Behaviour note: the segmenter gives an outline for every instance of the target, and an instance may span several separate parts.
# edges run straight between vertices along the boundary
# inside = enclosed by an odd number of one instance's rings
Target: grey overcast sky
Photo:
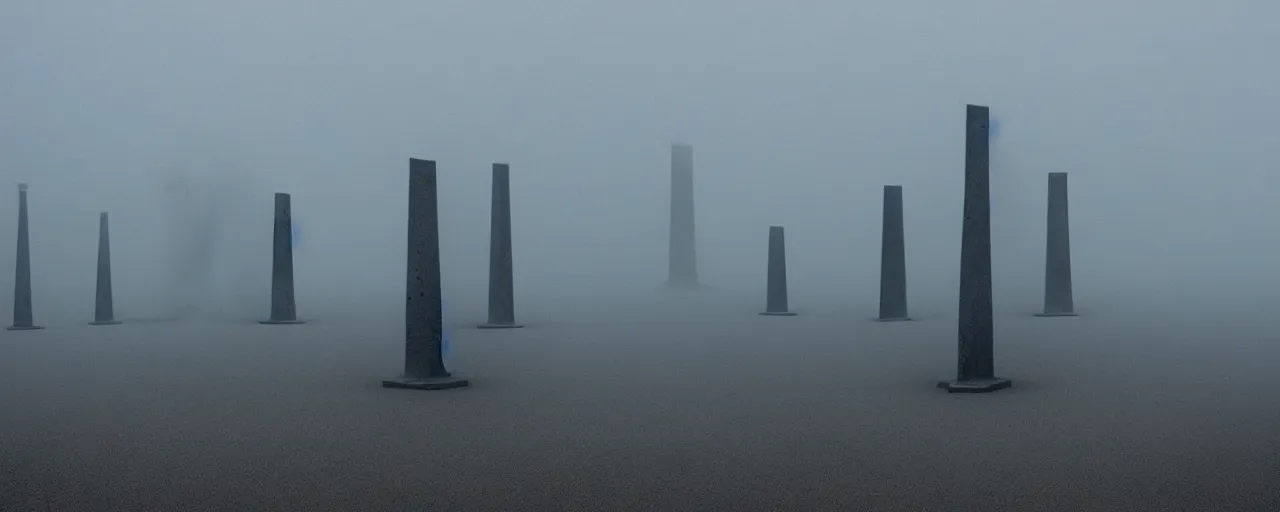
[[[97,211],[112,211],[120,307],[151,310],[172,302],[179,249],[201,218],[217,217],[215,300],[263,312],[272,191],[292,192],[301,235],[297,254],[300,303],[338,296],[393,295],[403,288],[405,184],[409,157],[439,160],[446,291],[484,295],[491,162],[512,164],[517,287],[526,296],[571,289],[592,292],[659,285],[665,277],[669,143],[686,141],[695,147],[700,272],[706,282],[750,291],[763,287],[767,226],[786,225],[794,305],[843,294],[876,295],[881,186],[905,185],[908,268],[912,296],[954,301],[958,265],[965,103],[990,105],[998,126],[992,146],[997,298],[1035,307],[1043,278],[1045,173],[1069,171],[1078,302],[1121,293],[1189,291],[1211,298],[1276,287],[1280,90],[1273,53],[1280,47],[1280,3],[1259,1],[1133,1],[939,0],[764,2],[446,1],[111,1],[4,0],[0,10],[0,183],[30,182],[37,310],[66,302],[80,312],[92,286]],[[204,199],[176,200],[167,184],[186,179]],[[17,209],[7,201],[0,237],[12,241]],[[11,249],[0,260],[12,269]]]

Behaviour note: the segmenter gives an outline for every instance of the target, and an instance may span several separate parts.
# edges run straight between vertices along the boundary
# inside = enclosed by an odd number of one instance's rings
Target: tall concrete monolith
[[[478,327],[484,329],[518,328],[523,326],[515,322],[513,271],[513,252],[510,197],[510,170],[508,164],[493,163],[490,242],[488,321]]]
[[[404,372],[398,377],[382,381],[383,387],[429,390],[449,389],[469,386],[469,380],[451,374],[444,366],[442,350],[443,325],[438,213],[436,161],[410,159],[408,225],[406,305],[405,319],[406,332]]]
[[[28,215],[27,184],[19,184],[19,212],[15,269],[13,313],[13,324],[7,328],[14,331],[29,330],[37,330],[45,328],[33,324],[33,313]]]
[[[121,323],[115,319],[114,314],[112,273],[111,262],[108,212],[100,212],[98,253],[97,262],[97,279],[96,284],[94,321],[89,325],[117,325]]]
[[[968,105],[965,168],[965,196],[964,200],[960,276],[958,335],[958,369],[956,380],[939,383],[939,387],[951,392],[978,393],[990,392],[1010,387],[1012,381],[994,376],[994,345],[991,246],[989,143],[988,136],[989,110],[986,106]]]
[[[1055,172],[1048,175],[1045,281],[1043,311],[1035,316],[1053,317],[1076,316],[1073,297],[1068,204],[1068,177],[1066,172]]]
[[[903,190],[901,186],[885,186],[883,195],[882,245],[879,313],[878,321],[905,321],[910,320],[908,313],[906,280],[905,245],[903,206]]]
[[[669,258],[669,276],[667,282],[668,286],[689,288],[698,286],[695,225],[693,166],[693,149],[691,145],[678,143],[671,146],[671,180]]]
[[[779,226],[769,227],[768,253],[766,311],[759,314],[769,316],[793,316],[797,314],[789,310],[784,228]]]
[[[274,215],[270,318],[259,323],[280,325],[305,323],[297,318],[294,280],[293,237],[291,207],[291,196],[286,193],[275,193],[274,198]]]

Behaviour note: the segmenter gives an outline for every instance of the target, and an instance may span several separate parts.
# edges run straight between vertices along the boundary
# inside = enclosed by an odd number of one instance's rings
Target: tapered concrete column
[[[671,148],[671,192],[670,215],[669,264],[669,276],[667,284],[674,287],[698,287],[696,252],[693,168],[693,147],[687,144],[673,144]]]
[[[294,282],[293,237],[291,210],[291,195],[284,193],[276,193],[274,197],[274,216],[271,303],[270,319],[259,322],[263,324],[304,324],[297,317]]]
[[[993,308],[990,215],[990,188],[988,130],[989,110],[986,106],[967,105],[964,216],[962,234],[959,310],[958,368],[956,381],[940,382],[938,386],[951,392],[979,393],[994,391],[1012,386],[1010,380],[994,377],[993,330]]]
[[[449,389],[469,386],[469,381],[447,371],[443,362],[442,346],[443,328],[436,161],[410,159],[410,165],[407,252],[406,309],[405,315],[406,331],[404,372],[398,377],[382,381],[383,387],[429,390]]]
[[[883,209],[881,271],[879,313],[878,321],[909,321],[907,301],[905,251],[905,240],[903,210],[903,190],[901,186],[884,186]]]
[[[1035,316],[1050,317],[1075,316],[1072,283],[1069,225],[1067,173],[1057,172],[1048,174],[1045,283],[1043,312]]]
[[[95,319],[89,325],[117,325],[122,323],[114,319],[113,293],[108,212],[101,212],[100,217],[99,242],[97,264],[97,275],[95,299]]]
[[[510,195],[510,170],[508,164],[493,163],[490,242],[489,288],[488,305],[488,321],[478,327],[485,329],[516,328],[523,327],[515,322],[513,271],[513,252]]]
[[[44,329],[33,324],[33,312],[30,251],[28,216],[27,184],[19,184],[19,212],[17,242],[17,251],[15,263],[15,275],[13,313],[13,324],[7,328],[13,331]]]
[[[769,316],[795,316],[796,313],[789,311],[785,246],[784,228],[779,226],[773,226],[769,228],[767,282],[767,292],[766,311],[759,314]]]

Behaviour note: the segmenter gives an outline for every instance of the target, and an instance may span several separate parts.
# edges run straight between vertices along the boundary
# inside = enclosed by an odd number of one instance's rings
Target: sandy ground
[[[472,388],[439,392],[382,389],[379,380],[396,374],[402,363],[402,322],[396,302],[362,311],[314,311],[307,326],[142,322],[97,328],[66,321],[39,332],[0,332],[0,510],[113,511],[293,510],[410,511],[767,511],[850,510],[883,511],[1280,511],[1280,320],[1266,311],[1221,307],[1222,312],[1142,306],[1083,309],[1079,318],[1041,319],[1006,310],[997,317],[997,367],[1016,387],[992,395],[949,395],[933,386],[954,373],[955,319],[950,302],[919,309],[916,323],[875,323],[841,305],[804,309],[797,318],[757,317],[763,298],[708,291],[617,300],[585,297],[520,304],[522,330],[484,331],[467,328],[484,316],[479,300],[448,312],[453,339],[452,369],[473,378]]]

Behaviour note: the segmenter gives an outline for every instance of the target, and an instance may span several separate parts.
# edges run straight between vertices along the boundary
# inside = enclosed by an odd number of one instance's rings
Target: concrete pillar
[[[443,362],[442,345],[443,331],[436,161],[410,159],[410,165],[407,252],[406,309],[405,316],[406,332],[404,372],[400,376],[382,381],[383,387],[428,390],[450,389],[468,386],[469,381],[447,371]]]
[[[984,106],[967,105],[967,118],[965,180],[960,277],[958,370],[956,380],[939,383],[939,387],[952,392],[979,393],[990,392],[1010,387],[1012,381],[994,376],[991,240],[989,151],[988,136],[989,108]]]
[[[769,316],[795,316],[796,313],[789,311],[785,247],[784,228],[780,226],[769,227],[766,311],[759,314]]]
[[[671,193],[670,216],[669,265],[669,276],[667,284],[674,287],[698,287],[696,250],[693,167],[693,149],[691,145],[678,143],[671,146]]]
[[[259,322],[263,324],[286,325],[305,323],[298,320],[294,288],[293,235],[291,215],[291,196],[285,193],[276,193],[274,197],[274,217],[271,300],[270,319]]]
[[[97,275],[95,299],[95,310],[94,321],[89,325],[117,325],[121,323],[114,318],[113,293],[108,212],[102,212],[100,216],[98,256],[97,263]]]
[[[31,267],[28,216],[27,184],[19,184],[19,214],[17,240],[17,251],[15,263],[15,275],[13,313],[13,324],[7,328],[12,331],[35,330],[43,329],[44,327],[34,325],[33,320],[32,286],[31,281]]]
[[[1043,312],[1035,316],[1052,317],[1075,316],[1074,307],[1070,248],[1067,173],[1057,172],[1048,174],[1045,283]]]
[[[488,321],[478,327],[483,329],[518,328],[523,326],[515,323],[513,271],[513,252],[510,195],[510,170],[508,164],[493,163],[490,242],[489,288],[488,303]]]
[[[879,313],[878,321],[905,321],[910,320],[908,313],[906,279],[904,217],[903,212],[903,190],[901,186],[884,186],[883,209],[881,271]]]

